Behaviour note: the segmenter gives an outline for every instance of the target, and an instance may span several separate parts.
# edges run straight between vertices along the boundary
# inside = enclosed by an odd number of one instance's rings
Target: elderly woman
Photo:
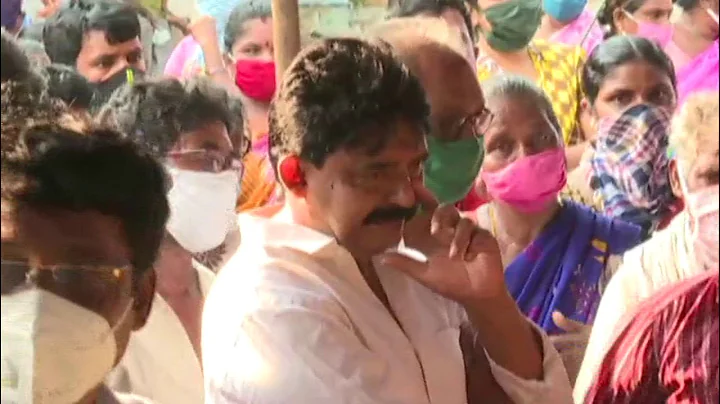
[[[484,138],[486,154],[481,171],[480,189],[486,190],[491,202],[476,211],[477,222],[497,238],[506,270],[505,277],[508,288],[523,312],[550,334],[559,334],[563,331],[554,321],[556,311],[576,322],[584,324],[592,323],[599,300],[602,286],[611,274],[617,261],[615,257],[639,243],[640,230],[632,225],[612,220],[574,202],[561,200],[558,196],[566,181],[566,160],[558,122],[549,100],[537,86],[522,77],[508,77],[491,85],[486,92],[488,107],[494,115],[494,121]],[[572,374],[571,356],[577,354],[559,346],[562,355],[568,353],[566,364]]]
[[[641,302],[663,287],[691,277],[712,268],[717,268],[718,256],[719,163],[718,159],[719,149],[720,106],[717,92],[698,94],[689,98],[674,121],[670,142],[674,157],[670,165],[670,176],[673,192],[685,201],[685,209],[673,221],[667,229],[657,232],[647,241],[626,254],[622,265],[609,283],[600,304],[588,348],[575,389],[576,402],[581,402],[595,376],[605,351],[613,343],[611,331],[617,328],[621,319]]]
[[[585,56],[584,50],[578,46],[573,46],[533,39],[540,25],[543,13],[541,0],[477,0],[480,11],[479,26],[481,33],[478,43],[477,71],[479,80],[483,82],[493,77],[509,73],[524,76],[542,88],[550,100],[559,123],[569,167],[574,168],[579,161],[585,148],[585,136],[579,123],[579,117],[582,95],[578,78]]]

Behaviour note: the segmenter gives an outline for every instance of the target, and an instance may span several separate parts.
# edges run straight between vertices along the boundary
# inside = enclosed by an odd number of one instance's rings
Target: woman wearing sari
[[[718,36],[720,29],[718,23],[718,0],[677,0],[676,5],[680,8],[681,12],[674,26],[673,40],[664,48],[673,61],[677,71],[678,89],[678,104],[681,105],[690,94],[703,90],[710,91],[719,89],[719,78],[720,52],[718,40]]]
[[[511,76],[492,83],[486,91],[488,108],[494,115],[494,120],[484,139],[486,152],[477,189],[486,192],[491,202],[475,211],[476,222],[497,237],[506,271],[505,278],[508,289],[523,312],[551,335],[563,334],[566,319],[583,324],[592,324],[604,283],[608,280],[618,262],[617,257],[640,242],[640,229],[635,226],[607,218],[579,204],[559,199],[558,195],[566,182],[566,163],[559,125],[549,100],[537,86],[525,79]],[[583,338],[579,338],[580,347],[557,346],[563,357],[572,380],[584,352]],[[560,312],[561,324],[555,324]]]

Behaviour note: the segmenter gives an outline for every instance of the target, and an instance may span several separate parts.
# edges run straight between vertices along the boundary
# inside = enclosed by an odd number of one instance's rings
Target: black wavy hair
[[[393,126],[400,120],[405,120],[428,133],[430,111],[423,89],[418,79],[395,57],[387,44],[373,44],[357,39],[328,39],[319,41],[301,51],[288,69],[271,106],[269,115],[270,151],[274,168],[279,156],[294,154],[318,167],[322,166],[330,155],[341,149],[360,149],[369,153],[375,153],[384,147],[388,140]]]

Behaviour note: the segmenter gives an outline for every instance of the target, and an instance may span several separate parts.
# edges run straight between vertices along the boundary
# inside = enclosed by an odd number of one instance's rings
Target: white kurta
[[[202,368],[191,342],[180,320],[168,303],[156,293],[147,323],[142,329],[132,334],[122,360],[106,379],[106,383],[113,391],[132,393],[149,399],[156,404],[196,404],[203,403],[204,397]],[[215,277],[213,272],[195,263],[203,296],[207,295]]]
[[[635,309],[637,305],[664,287],[682,280],[687,279],[701,272],[693,261],[690,233],[687,213],[683,211],[677,215],[666,229],[656,232],[650,239],[626,253],[623,258],[623,262],[604,291],[593,325],[593,329],[578,377],[574,389],[575,403],[582,403],[595,378],[606,352],[615,340],[615,334],[622,319]]]
[[[221,271],[204,307],[202,344],[207,404],[234,403],[269,404],[367,403],[380,404],[466,404],[464,364],[459,342],[459,327],[466,314],[459,306],[437,295],[396,270],[377,271],[401,327],[367,285],[351,255],[331,238],[293,223],[282,214],[267,218],[246,214],[239,220],[244,242],[238,252]],[[559,355],[545,337],[545,380],[541,382],[521,380],[490,361],[496,380],[516,403],[571,403],[571,390]]]

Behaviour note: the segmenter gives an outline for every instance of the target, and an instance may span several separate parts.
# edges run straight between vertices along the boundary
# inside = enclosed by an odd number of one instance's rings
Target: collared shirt
[[[692,277],[703,272],[694,262],[692,251],[688,218],[688,214],[684,211],[675,217],[668,228],[654,233],[651,239],[626,253],[622,264],[611,280],[604,292],[593,325],[593,329],[578,378],[574,387],[574,396],[576,404],[582,402],[596,375],[605,354],[614,341],[612,330],[617,330],[623,318],[643,301],[664,287]]]
[[[336,404],[462,404],[467,402],[463,357],[459,342],[459,328],[466,318],[460,306],[435,294],[399,272],[388,268],[377,272],[398,322],[370,289],[351,255],[332,238],[296,224],[275,206],[260,211],[241,215],[240,226],[244,240],[238,252],[221,271],[207,299],[204,313],[202,346],[205,377],[206,403],[299,404],[331,403]],[[489,360],[496,381],[516,403],[571,403],[570,387],[561,360],[544,334],[544,381],[522,380]]]
[[[106,379],[106,383],[113,391],[137,394],[150,399],[159,404],[197,404],[203,402],[204,395],[201,363],[183,325],[171,306],[156,292],[148,320],[143,328],[131,334],[126,351],[121,361]],[[198,271],[198,279],[203,296],[207,295],[215,276],[211,271],[194,261],[194,268]]]
[[[604,359],[594,385],[584,403],[605,403],[620,404],[624,403],[715,404],[719,403],[719,333],[718,270],[682,282],[664,289],[640,305]]]

